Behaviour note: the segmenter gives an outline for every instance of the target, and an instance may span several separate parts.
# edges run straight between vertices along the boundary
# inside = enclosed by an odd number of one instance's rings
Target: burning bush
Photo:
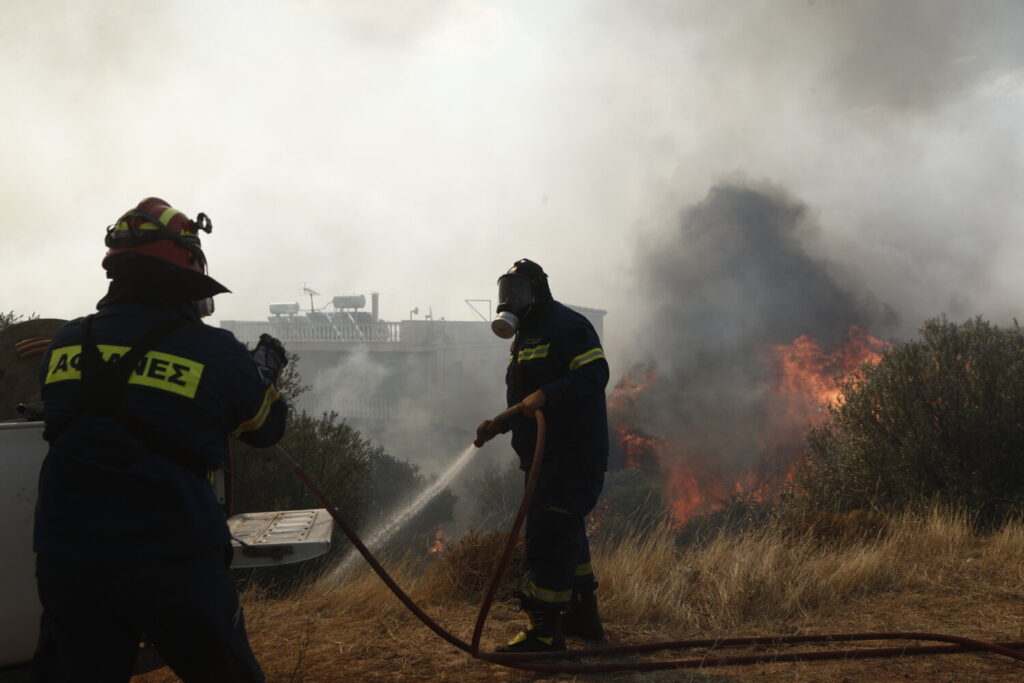
[[[920,330],[921,339],[891,349],[877,365],[865,366],[861,377],[842,384],[843,400],[829,408],[828,419],[808,432],[809,457],[797,477],[804,503],[812,509],[898,509],[930,499],[972,510],[981,524],[993,524],[1020,513],[1024,495],[1024,339],[1018,326],[1003,330],[978,318],[959,325],[940,318],[927,321]]]
[[[736,495],[728,501],[720,501],[712,510],[689,519],[682,525],[676,524],[676,542],[684,546],[698,546],[705,545],[725,536],[747,534],[761,532],[772,524],[781,522],[775,501],[759,499],[749,495]]]
[[[472,529],[459,541],[440,554],[440,570],[435,576],[442,577],[446,585],[444,593],[456,595],[474,604],[480,601],[490,582],[508,537],[506,532],[480,533]],[[528,573],[523,540],[520,536],[513,551],[511,561],[496,595],[499,600],[522,588],[523,577]]]
[[[771,502],[790,485],[795,465],[803,450],[803,436],[807,429],[827,416],[827,407],[840,399],[842,384],[858,376],[861,366],[877,363],[891,344],[870,335],[862,326],[849,326],[846,338],[825,347],[806,333],[798,335],[791,343],[767,345],[756,354],[763,375],[748,397],[737,399],[737,415],[729,411],[734,392],[708,392],[701,398],[690,394],[673,405],[679,381],[662,380],[652,367],[640,367],[622,377],[609,398],[609,414],[615,444],[625,467],[642,471],[658,487],[675,524],[689,538],[705,535],[707,531],[756,525],[766,517]],[[704,402],[719,406],[723,414],[714,427],[695,417],[693,405]],[[652,426],[659,434],[639,426],[651,412],[660,412],[663,419]],[[735,448],[739,440],[747,443],[741,450]]]

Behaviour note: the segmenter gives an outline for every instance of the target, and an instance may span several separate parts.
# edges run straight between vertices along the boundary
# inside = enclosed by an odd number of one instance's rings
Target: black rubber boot
[[[580,587],[574,587],[569,609],[563,613],[562,630],[564,635],[577,637],[590,641],[599,641],[604,639],[605,634],[597,606],[596,593],[597,583],[593,582],[586,586]]]
[[[561,626],[562,614],[560,607],[549,603],[545,603],[525,594],[519,593],[521,606],[528,616],[529,624],[527,630],[521,632],[506,645],[498,647],[496,651],[502,653],[561,651],[566,650],[565,641]]]

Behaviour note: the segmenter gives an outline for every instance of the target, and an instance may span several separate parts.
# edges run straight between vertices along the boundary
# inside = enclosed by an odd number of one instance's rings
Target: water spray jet
[[[444,472],[431,483],[411,502],[403,508],[392,514],[390,518],[368,535],[365,545],[373,551],[378,551],[384,547],[399,530],[427,506],[466,466],[479,449],[471,443]],[[348,573],[359,556],[358,551],[353,548],[330,572],[325,578],[330,581],[338,580]]]

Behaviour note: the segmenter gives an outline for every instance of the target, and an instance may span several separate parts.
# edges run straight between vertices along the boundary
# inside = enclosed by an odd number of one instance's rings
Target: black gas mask
[[[507,273],[498,278],[498,304],[496,310],[496,315],[491,324],[492,331],[500,338],[507,339],[513,338],[520,327],[522,321],[529,312],[536,298],[533,286],[529,279],[523,275],[515,273]]]

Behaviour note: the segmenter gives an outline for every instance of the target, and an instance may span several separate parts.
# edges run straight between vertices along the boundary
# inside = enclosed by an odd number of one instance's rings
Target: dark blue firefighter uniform
[[[547,429],[544,459],[526,522],[526,552],[532,576],[528,591],[535,599],[558,605],[569,604],[574,583],[580,588],[594,582],[584,518],[593,509],[602,489],[608,456],[608,435],[605,390],[610,373],[598,336],[588,319],[556,301],[549,301],[525,321],[512,344],[510,363],[506,373],[507,403],[510,407],[540,388],[548,399],[543,410]],[[513,447],[520,457],[521,469],[530,470],[536,439],[536,421],[518,415],[511,422]]]
[[[57,333],[42,362],[42,389],[50,448],[41,468],[34,537],[39,590],[45,613],[33,673],[36,681],[91,681],[128,680],[140,637],[144,633],[178,675],[188,681],[264,680],[249,646],[235,589],[226,567],[230,557],[230,539],[225,517],[206,473],[224,465],[231,434],[254,446],[273,445],[283,434],[287,409],[274,386],[262,378],[248,350],[227,331],[204,325],[186,305],[170,308],[120,302],[103,306],[90,322],[91,335],[104,361],[115,361],[163,322],[176,318],[178,323],[139,360],[130,374],[118,407],[81,405],[83,319],[69,323]]]

